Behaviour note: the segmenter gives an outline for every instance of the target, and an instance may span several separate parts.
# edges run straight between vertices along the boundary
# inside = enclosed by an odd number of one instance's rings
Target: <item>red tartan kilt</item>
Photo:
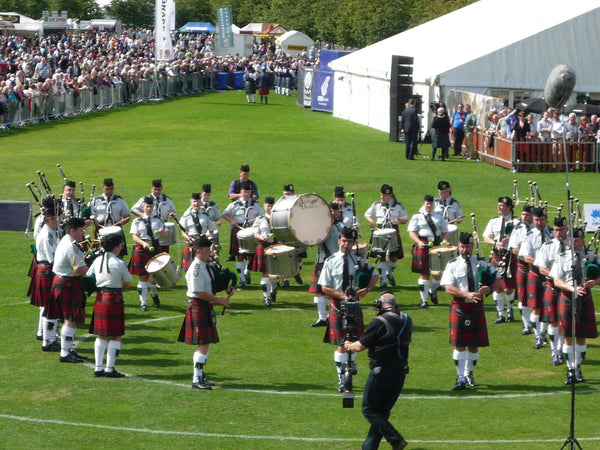
[[[417,273],[424,274],[428,274],[430,269],[429,262],[429,247],[420,248],[417,244],[413,245],[412,258],[412,272]]]
[[[129,270],[131,275],[141,276],[145,275],[149,275],[145,268],[146,264],[158,253],[157,251],[153,252],[145,249],[140,245],[136,243],[131,259],[129,263]]]
[[[489,346],[489,342],[484,308],[482,304],[467,303],[462,299],[453,298],[451,305],[451,309],[449,319],[449,343],[455,347],[485,347]],[[465,329],[461,325],[463,322],[461,315],[457,312],[459,308],[466,313],[471,315],[472,325],[471,329]]]
[[[576,322],[576,331],[575,336],[578,338],[588,338],[592,339],[598,337],[598,333],[595,315],[595,309],[591,293],[587,293],[583,298],[581,304],[583,309],[582,314],[584,319]],[[572,337],[571,297],[567,298],[564,292],[561,292],[558,302],[559,330],[560,334],[566,337]]]
[[[516,277],[517,261],[517,257],[513,256],[511,259],[511,263],[508,269],[505,274],[502,278],[501,288],[505,290],[512,290],[516,289],[517,285]],[[493,263],[500,262],[500,260],[495,256],[497,255],[493,255],[491,261]],[[506,278],[510,271],[511,276],[510,278]]]
[[[125,335],[125,321],[123,296],[121,291],[103,291],[99,288],[93,310],[93,313],[89,328],[90,333],[100,336],[107,336],[116,337]]]
[[[81,277],[65,278],[55,275],[53,281],[51,294],[43,315],[49,319],[68,320],[77,323],[85,323],[85,310],[86,296],[83,289],[83,283]]]
[[[265,253],[265,249],[273,243],[264,244],[266,243],[260,243],[256,248],[254,253],[249,255],[248,268],[249,266],[252,272],[267,273],[267,262]]]
[[[522,302],[523,306],[527,306],[527,276],[529,272],[529,265],[517,262],[516,279],[516,289],[517,297],[518,301]]]
[[[181,263],[181,270],[185,272],[186,271],[188,270],[194,258],[193,252],[188,243],[184,247],[182,254]]]
[[[542,312],[540,320],[543,322],[549,323],[558,322],[558,309],[557,311],[558,294],[557,290],[554,288],[553,283],[549,281],[545,281],[544,286],[543,303]]]
[[[262,96],[268,96],[270,91],[270,88],[268,87],[259,87],[259,95]]]
[[[315,263],[312,275],[311,282],[308,292],[323,295],[322,287],[318,283],[318,282],[324,263]]]
[[[216,326],[212,325],[211,318],[211,313],[213,306],[211,303],[200,300],[190,300],[186,310],[186,315],[179,334],[178,341],[190,345],[201,345],[205,344],[218,343],[219,339]]]
[[[35,254],[34,254],[28,270],[28,275],[31,279],[29,285],[28,284],[27,296],[31,296],[32,290],[34,287],[34,279],[36,271],[37,260]]]
[[[237,238],[237,234],[239,230],[237,227],[231,229],[229,254],[233,256],[238,256],[239,254],[239,243]]]
[[[30,303],[35,306],[44,307],[47,305],[51,292],[54,275],[52,271],[52,265],[48,264],[37,264],[36,271],[32,280],[31,297]]]
[[[530,270],[527,277],[527,304],[523,305],[532,308],[542,308],[543,304],[544,288],[544,279],[542,276],[538,276],[533,270]]]
[[[329,343],[333,345],[342,345],[347,337],[346,331],[342,330],[342,320],[339,311],[340,302],[336,300],[330,299],[330,309],[328,319],[328,323],[323,340],[324,343]],[[360,310],[359,317],[357,317],[358,325],[358,329],[353,333],[355,338],[360,338],[364,332],[364,325],[363,321],[362,308]]]

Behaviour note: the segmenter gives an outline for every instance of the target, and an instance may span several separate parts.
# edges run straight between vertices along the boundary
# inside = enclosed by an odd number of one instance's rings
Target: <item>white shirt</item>
[[[237,224],[242,225],[247,221],[251,220],[257,217],[265,214],[265,212],[258,202],[254,198],[246,201],[239,199],[228,205],[223,214],[233,218]],[[245,206],[247,202],[248,206]]]
[[[451,197],[444,200],[438,197],[434,199],[434,207],[433,211],[441,215],[448,221],[453,221],[459,218],[464,216],[464,215],[459,202]]]
[[[468,286],[467,265],[467,260],[461,256],[453,259],[448,262],[441,277],[440,284],[443,286],[451,285],[456,287],[462,291],[469,292]],[[476,255],[471,255],[468,261],[471,265],[472,271],[474,278],[475,287],[477,290],[478,280],[478,270],[477,266],[478,262]],[[485,260],[480,260],[481,267],[484,269],[488,269],[488,262]],[[490,265],[490,271],[492,274],[496,272],[494,267]]]
[[[40,231],[36,239],[37,261],[48,261],[51,265],[54,261],[55,253],[59,243],[58,230],[54,230],[45,224]]]
[[[217,229],[214,223],[202,210],[196,211],[192,209],[185,212],[180,221],[181,225],[186,229],[186,235],[191,236],[208,235],[213,232]],[[196,216],[201,230],[197,230],[196,224],[194,220],[194,216]]]
[[[87,272],[86,276],[95,275],[96,281],[96,286],[99,288],[103,287],[108,288],[122,288],[124,283],[131,282],[133,278],[130,274],[126,263],[111,252],[107,252],[102,255],[97,257],[92,263]]]
[[[552,236],[549,228],[547,226],[544,230],[540,231],[539,229],[535,228],[529,231],[521,246],[519,253],[519,257],[535,257],[537,252],[542,245],[542,235],[544,238],[544,242],[549,242],[552,238]]]
[[[445,218],[436,212],[431,212],[431,219],[436,228],[436,234],[434,235],[426,219],[427,213],[417,213],[412,216],[407,228],[407,232],[416,232],[420,238],[432,238],[442,236],[442,233],[448,233],[448,224]]]
[[[146,221],[149,217],[144,215],[144,216],[136,218],[131,225],[130,234],[136,234],[143,240],[148,242],[152,240],[152,236],[149,235],[147,229]],[[164,222],[160,217],[156,216],[152,216],[150,219],[151,229],[154,235],[154,239],[158,239],[158,235],[156,232],[164,228]]]
[[[185,276],[187,284],[187,296],[190,298],[197,298],[195,294],[197,292],[204,292],[212,295],[212,281],[206,264],[196,257],[192,262],[188,271]]]
[[[397,219],[407,220],[408,216],[406,211],[402,204],[393,198],[389,204],[378,201],[373,203],[363,216],[369,217],[376,222],[378,227],[391,227],[393,226],[387,222]]]
[[[169,220],[169,213],[177,214],[174,203],[170,197],[164,194],[157,198],[150,194],[153,199],[154,205],[153,214],[159,215],[165,223]],[[131,209],[131,211],[136,211],[143,214],[143,206],[144,196],[137,201]]]
[[[338,251],[334,254],[326,259],[318,281],[318,285],[327,286],[337,290],[341,290],[343,281],[344,252]],[[357,262],[355,254],[350,253],[347,255],[348,261],[348,273],[351,286],[356,286],[355,279],[354,281]]]
[[[502,217],[500,216],[490,220],[485,228],[483,236],[488,237],[494,240],[500,240],[501,233],[506,238],[505,230],[501,230],[502,226]],[[519,219],[514,218],[511,214],[504,217],[505,223],[505,228],[508,223],[512,222],[515,227],[519,224]]]
[[[53,272],[57,275],[65,277],[74,277],[73,273],[76,268],[85,266],[84,259],[84,253],[76,245],[76,241],[67,233],[60,241],[56,249],[53,266]]]
[[[120,221],[125,217],[129,217],[130,213],[129,209],[125,201],[121,196],[113,195],[109,198],[103,194],[102,195],[94,198],[90,205],[91,211],[95,218],[101,225],[110,226]]]

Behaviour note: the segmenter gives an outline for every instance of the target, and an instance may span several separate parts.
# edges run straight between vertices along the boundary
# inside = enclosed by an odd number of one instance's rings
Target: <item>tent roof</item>
[[[249,23],[249,24],[240,29],[240,34],[268,35],[280,35],[284,34],[287,30],[283,27],[278,24],[274,23]]]
[[[497,51],[513,46],[512,57],[502,61],[503,66],[493,61],[490,70],[509,72],[515,67],[514,61],[519,54],[513,52],[519,49],[515,46],[531,37],[592,11],[600,13],[600,7],[597,0],[579,0],[570,2],[566,8],[563,0],[505,0],[499,4],[496,0],[482,0],[362,49],[330,63],[330,67],[334,70],[389,80],[391,68],[391,55],[414,56],[414,81],[432,83],[440,75]],[[582,43],[597,41],[575,29],[567,29],[554,41],[557,46],[552,49],[547,44],[543,50],[539,49],[531,65],[543,63],[546,75],[541,82],[543,86],[551,69],[556,65],[567,61],[565,57],[575,55],[566,55],[561,40],[568,38],[577,42],[579,47]],[[462,70],[462,78],[471,79],[475,74]],[[519,22],[518,17],[524,18]]]
[[[301,42],[307,45],[313,45],[314,41],[306,34],[296,30],[292,30],[286,32],[277,38],[276,43],[280,45],[288,40],[295,42]]]
[[[216,27],[212,24],[208,22],[188,22],[178,30],[184,32],[193,32],[197,33],[208,32],[216,32]]]

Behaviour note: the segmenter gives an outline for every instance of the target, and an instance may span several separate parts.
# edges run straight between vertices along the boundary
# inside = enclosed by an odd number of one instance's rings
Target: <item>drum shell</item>
[[[373,231],[372,238],[372,247],[371,252],[379,255],[386,254],[386,252],[393,252],[398,249],[397,230],[393,228],[386,228],[384,229],[378,229]]]
[[[430,249],[429,254],[430,271],[432,275],[441,275],[443,272],[447,263],[451,260],[458,256],[458,251],[457,247],[453,246],[438,246]]]
[[[160,253],[152,258],[146,265],[146,270],[155,280],[159,287],[165,289],[173,287],[178,281],[181,275],[177,269],[169,253]]]
[[[299,274],[299,268],[296,253],[296,248],[280,244],[276,244],[269,247],[265,250],[265,254],[267,263],[267,272],[270,278],[274,279],[281,278],[289,278]]]
[[[457,226],[453,224],[448,224],[449,240],[450,245],[453,246],[458,246],[458,237],[459,235]]]
[[[258,244],[258,240],[254,236],[254,232],[252,228],[248,228],[237,231],[237,236],[239,247],[239,254],[254,254],[256,248]]]
[[[98,238],[101,240],[112,234],[117,234],[121,235],[124,244],[126,241],[125,235],[123,229],[119,226],[109,226],[107,227],[103,227],[98,229]]]
[[[159,244],[162,246],[169,246],[177,244],[177,237],[176,228],[174,223],[165,223],[164,230],[168,232],[168,236],[166,238],[159,234]]]
[[[300,194],[302,195],[286,196],[280,198],[274,206],[271,214],[270,225],[279,242],[296,247],[315,246],[325,241],[329,235],[333,226],[333,220],[328,203],[321,197],[315,194]]]

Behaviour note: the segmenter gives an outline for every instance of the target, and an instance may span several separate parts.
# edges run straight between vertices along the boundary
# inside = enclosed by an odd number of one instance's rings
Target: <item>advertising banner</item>
[[[312,109],[318,111],[333,112],[333,93],[334,91],[333,87],[334,83],[333,76],[333,72],[318,70],[314,72],[314,77],[312,93]]]

